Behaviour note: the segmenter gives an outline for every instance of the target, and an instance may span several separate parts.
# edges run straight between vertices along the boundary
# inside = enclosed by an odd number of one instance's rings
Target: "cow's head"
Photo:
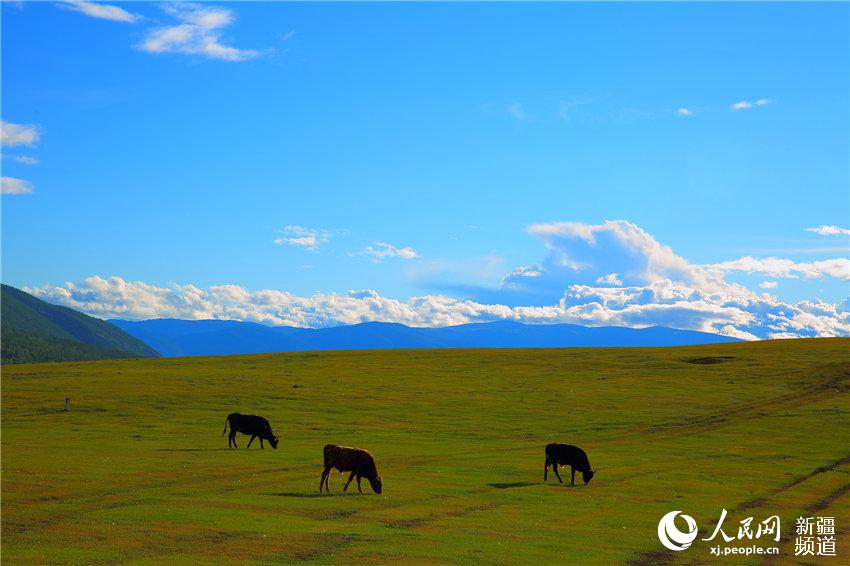
[[[582,475],[585,485],[587,485],[594,476],[596,472],[596,471],[592,470],[588,469],[590,470],[582,471]]]
[[[371,486],[373,490],[376,494],[382,494],[382,479],[380,475],[376,475],[375,479],[371,478],[368,478]]]
[[[274,449],[277,449],[278,444],[279,440],[277,436],[273,436],[268,439],[268,441]]]

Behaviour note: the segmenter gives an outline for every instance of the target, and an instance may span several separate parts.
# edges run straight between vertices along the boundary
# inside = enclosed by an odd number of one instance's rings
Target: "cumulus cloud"
[[[639,327],[658,325],[711,332],[746,339],[794,336],[823,336],[850,335],[850,314],[834,305],[815,301],[791,305],[780,303],[769,297],[731,297],[714,295],[674,284],[668,280],[641,287],[613,288],[571,285],[557,304],[541,307],[488,304],[437,295],[413,297],[405,301],[387,298],[372,289],[300,297],[284,291],[270,290],[251,291],[235,285],[220,285],[202,289],[191,284],[162,287],[139,281],[127,281],[119,277],[92,276],[77,284],[24,288],[37,297],[104,318],[147,319],[151,318],[224,319],[251,321],[266,324],[305,327],[322,327],[371,321],[397,322],[413,326],[442,326],[498,320],[512,320],[530,323],[567,323],[593,326],[608,325]]]
[[[616,220],[597,225],[580,223],[556,223],[531,225],[527,231],[542,240],[548,252],[541,264],[534,266],[539,275],[533,278],[523,277],[521,268],[510,273],[502,280],[502,289],[507,294],[503,299],[515,305],[530,300],[535,304],[551,304],[560,298],[568,284],[592,285],[601,283],[614,274],[618,285],[638,286],[668,279],[678,284],[712,291],[727,290],[735,286],[724,282],[722,272],[693,265],[674,253],[670,247],[660,243],[642,228],[625,220]]]
[[[850,229],[842,228],[838,226],[832,225],[822,225],[818,227],[806,228],[805,231],[809,232],[813,232],[823,236],[850,235]]]
[[[197,55],[211,59],[235,62],[244,61],[258,57],[261,52],[251,49],[241,49],[223,44],[221,38],[222,31],[233,23],[235,16],[233,10],[217,6],[211,7],[189,2],[163,4],[163,10],[179,22],[174,25],[159,27],[148,30],[138,48],[149,53],[179,53]]]
[[[695,115],[694,112],[685,107],[681,107],[676,110],[677,115],[685,117],[691,117]]]
[[[308,297],[301,297],[280,290],[263,290],[252,292],[236,285],[220,285],[202,289],[190,284],[161,287],[138,281],[127,281],[119,277],[104,278],[94,275],[77,284],[69,282],[62,286],[48,286],[24,289],[38,297],[104,318],[125,318],[142,319],[170,317],[195,320],[202,319],[227,319],[251,321],[267,324],[306,327],[321,327],[370,321],[393,321],[415,326],[443,326],[463,323],[472,320],[492,320],[510,317],[509,308],[484,305],[437,296],[416,297],[403,301],[383,297],[374,290],[351,291],[347,294],[318,294]]]
[[[2,177],[0,180],[0,194],[20,195],[25,194],[29,194],[34,192],[33,186],[30,182],[16,178],[10,177]]]
[[[39,140],[39,133],[37,128],[32,125],[26,125],[16,124],[4,121],[0,121],[0,144],[5,147],[20,146],[20,145],[29,146],[33,146],[37,144]]]
[[[371,261],[375,263],[379,263],[388,258],[397,258],[409,260],[419,257],[417,252],[410,247],[399,248],[385,242],[375,242],[375,243],[358,252],[353,252],[348,255],[353,256],[362,256],[366,257]]]
[[[778,283],[775,281],[764,281],[759,284],[759,287],[763,289],[772,289],[777,287]]]
[[[543,311],[527,311],[536,317],[556,303],[566,311],[555,316],[560,319],[572,317],[580,324],[658,325],[715,332],[740,337],[745,333],[752,337],[767,338],[771,332],[795,331],[800,335],[846,335],[847,319],[844,315],[823,311],[807,326],[803,321],[809,316],[796,305],[786,305],[765,294],[759,295],[739,284],[725,281],[726,272],[737,270],[746,270],[776,277],[796,277],[813,278],[829,276],[846,279],[850,270],[847,258],[810,262],[797,262],[776,258],[761,260],[750,258],[706,266],[692,264],[661,243],[640,227],[621,219],[600,224],[568,223],[536,224],[527,231],[543,240],[548,253],[540,264],[515,269],[504,278],[499,292],[480,292],[476,298],[516,307],[540,307]],[[787,323],[789,328],[776,329]],[[769,283],[762,288],[775,288]]]
[[[620,280],[617,273],[612,273],[605,276],[601,277],[596,280],[597,283],[605,285],[622,286],[623,284],[622,280]]]
[[[760,274],[778,278],[798,278],[815,279],[825,277],[831,277],[843,280],[850,280],[850,258],[838,258],[809,262],[796,262],[789,259],[772,257],[766,258],[756,258],[747,256],[740,259],[709,265],[708,268],[724,271],[739,271],[751,274]]]
[[[140,16],[130,13],[119,7],[113,5],[103,4],[79,0],[69,0],[62,3],[67,7],[91,17],[121,22],[133,23],[139,20]]]
[[[633,327],[662,326],[715,333],[749,340],[809,336],[850,336],[850,299],[834,305],[817,300],[787,304],[766,293],[757,294],[741,285],[724,281],[727,270],[760,267],[757,261],[719,267],[692,265],[638,226],[620,219],[599,224],[565,223],[532,225],[528,231],[542,240],[548,252],[541,263],[517,268],[504,277],[501,288],[483,298],[481,294],[463,299],[437,294],[413,297],[405,301],[388,298],[371,289],[300,297],[280,290],[251,291],[235,285],[220,285],[202,289],[191,284],[160,287],[143,282],[93,276],[80,283],[25,289],[41,298],[102,317],[148,318],[167,317],[194,319],[217,318],[254,321],[267,324],[318,327],[373,321],[397,322],[413,326],[441,326],[498,320],[512,320],[535,324],[566,323],[594,326],[611,325]],[[812,273],[829,273],[837,267],[822,262],[790,263],[755,272],[786,273],[803,278]],[[379,242],[363,251],[376,252],[376,260],[391,257],[416,257],[414,250]],[[773,288],[771,281],[761,287]]]
[[[274,243],[280,245],[291,245],[305,248],[311,251],[317,251],[320,245],[330,241],[331,232],[323,229],[313,229],[295,225],[290,225],[281,230],[284,236],[274,240]]]

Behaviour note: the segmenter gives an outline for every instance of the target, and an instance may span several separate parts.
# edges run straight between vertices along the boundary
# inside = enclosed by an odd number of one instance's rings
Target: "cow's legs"
[[[361,480],[361,476],[358,475],[356,478],[357,482],[358,490],[362,495]]]
[[[264,449],[263,440],[261,436],[259,440],[260,442],[261,449]]]
[[[349,485],[355,476],[355,471],[352,471],[344,487],[343,491],[345,492],[347,489]]]
[[[544,467],[544,481],[547,481],[548,471],[549,465],[550,467],[550,462],[547,456]]]
[[[248,443],[247,447],[250,448],[250,446],[256,437],[255,435],[252,435],[251,438]]]
[[[322,491],[323,483],[326,487],[329,493],[329,477],[331,470],[330,468],[325,468],[322,473],[319,490]]]
[[[233,447],[238,448],[238,446],[235,439],[236,439],[236,432],[232,430],[229,436],[229,447],[231,442],[233,446]]]
[[[559,463],[556,462],[552,463],[552,467],[555,474],[560,483],[563,483],[563,481],[559,474],[558,468],[558,464]]]
[[[571,485],[575,486],[575,469],[572,465],[571,468]]]

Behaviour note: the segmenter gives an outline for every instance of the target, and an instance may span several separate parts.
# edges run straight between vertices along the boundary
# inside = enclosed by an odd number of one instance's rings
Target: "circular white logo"
[[[675,519],[682,511],[671,511],[662,517],[658,525],[658,536],[661,543],[667,548],[674,551],[681,551],[687,549],[696,538],[698,533],[696,522],[691,516],[683,514],[681,516],[685,521],[688,527],[687,532],[680,531],[675,525]]]

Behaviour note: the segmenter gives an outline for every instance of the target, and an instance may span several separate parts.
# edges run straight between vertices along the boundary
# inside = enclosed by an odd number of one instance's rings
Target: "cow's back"
[[[255,415],[247,415],[239,413],[233,413],[228,418],[234,417],[231,421],[231,426],[235,429],[248,434],[255,433],[271,433],[271,426],[266,418]]]
[[[350,471],[356,469],[363,469],[371,471],[375,469],[374,459],[369,452],[364,449],[328,444],[324,448],[324,462],[326,467],[335,467],[341,471]]]
[[[545,450],[547,458],[553,463],[557,463],[561,465],[571,465],[579,469],[589,468],[589,461],[586,452],[577,446],[564,444],[552,443],[546,446]]]

